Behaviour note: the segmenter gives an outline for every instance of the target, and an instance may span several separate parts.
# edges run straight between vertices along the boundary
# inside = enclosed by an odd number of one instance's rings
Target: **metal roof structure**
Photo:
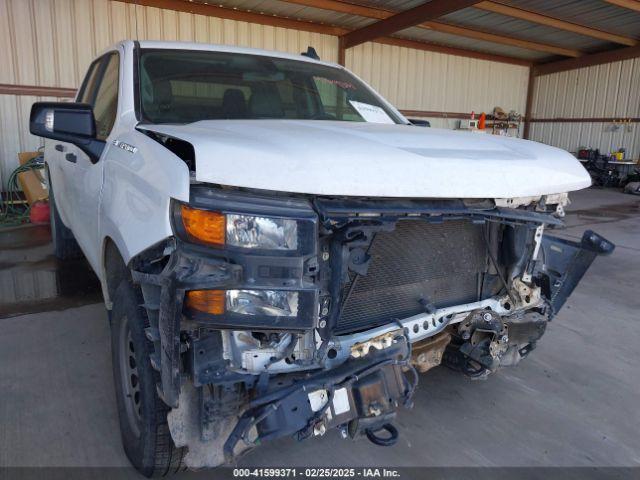
[[[344,50],[368,41],[372,41],[506,62],[534,66],[534,74],[550,73],[554,69],[563,69],[640,56],[640,0],[350,0],[123,0],[140,4],[187,11],[209,9],[211,15],[274,25],[313,31],[339,36],[343,59]]]

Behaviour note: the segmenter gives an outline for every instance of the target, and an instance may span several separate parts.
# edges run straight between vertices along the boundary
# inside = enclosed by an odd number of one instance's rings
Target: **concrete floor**
[[[240,466],[320,465],[325,466],[515,466],[582,467],[640,466],[640,198],[609,191],[593,190],[576,193],[562,235],[577,238],[590,227],[618,245],[612,257],[598,258],[531,356],[515,368],[504,369],[486,381],[471,381],[447,369],[438,368],[421,377],[413,410],[400,412],[397,424],[401,434],[398,444],[389,448],[377,447],[366,441],[344,441],[333,431],[323,437],[299,443],[289,440],[277,441],[259,448],[240,460]],[[121,448],[113,391],[108,330],[105,311],[100,303],[18,316],[12,308],[0,321],[0,466],[128,466],[128,462]],[[86,301],[96,302],[89,292]]]

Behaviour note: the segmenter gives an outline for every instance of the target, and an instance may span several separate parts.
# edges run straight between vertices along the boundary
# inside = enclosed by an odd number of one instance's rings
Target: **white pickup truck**
[[[591,231],[578,243],[547,235],[554,226],[561,225],[568,192],[590,186],[590,177],[577,160],[565,151],[525,140],[417,127],[367,85],[341,66],[320,61],[312,49],[301,55],[202,44],[123,41],[109,49],[92,63],[74,103],[35,103],[31,111],[30,132],[46,138],[45,159],[50,183],[51,225],[56,254],[62,259],[83,253],[99,277],[110,318],[115,385],[124,448],[133,465],[146,475],[225,464],[258,443],[285,436],[304,439],[337,427],[345,439],[365,436],[378,445],[392,445],[399,436],[392,422],[398,408],[409,405],[421,373],[441,363],[473,378],[483,378],[501,366],[513,365],[529,353],[597,254],[610,253],[615,246]]]

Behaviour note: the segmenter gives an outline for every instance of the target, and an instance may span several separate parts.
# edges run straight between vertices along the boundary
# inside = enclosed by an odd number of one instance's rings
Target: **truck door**
[[[49,171],[49,178],[53,188],[55,197],[55,202],[63,223],[75,233],[75,217],[74,192],[77,170],[74,163],[70,161],[74,159],[76,147],[70,143],[47,139],[45,143],[45,157]],[[95,91],[97,77],[101,67],[102,57],[91,64],[76,98],[77,102],[87,103]]]
[[[94,270],[99,271],[101,244],[100,246],[98,217],[103,179],[103,160],[108,153],[112,145],[108,140],[117,116],[120,63],[120,54],[116,51],[105,54],[99,61],[95,84],[87,96],[81,100],[92,105],[96,124],[96,137],[107,142],[101,157],[95,163],[83,152],[75,146],[70,146],[69,151],[65,156],[69,169],[73,169],[73,179],[72,196],[74,205],[73,232],[84,253]]]

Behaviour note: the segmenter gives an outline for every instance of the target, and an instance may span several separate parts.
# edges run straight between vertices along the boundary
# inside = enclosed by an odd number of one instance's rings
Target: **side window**
[[[95,89],[102,63],[102,57],[92,63],[82,84],[80,93],[78,97],[78,101],[82,103],[91,103]]]
[[[93,101],[89,101],[93,106],[94,114],[96,122],[97,139],[105,140],[110,133],[115,122],[118,102],[119,74],[119,55],[116,53],[111,53],[105,60],[106,64],[103,64],[103,72],[96,89],[93,97]]]

